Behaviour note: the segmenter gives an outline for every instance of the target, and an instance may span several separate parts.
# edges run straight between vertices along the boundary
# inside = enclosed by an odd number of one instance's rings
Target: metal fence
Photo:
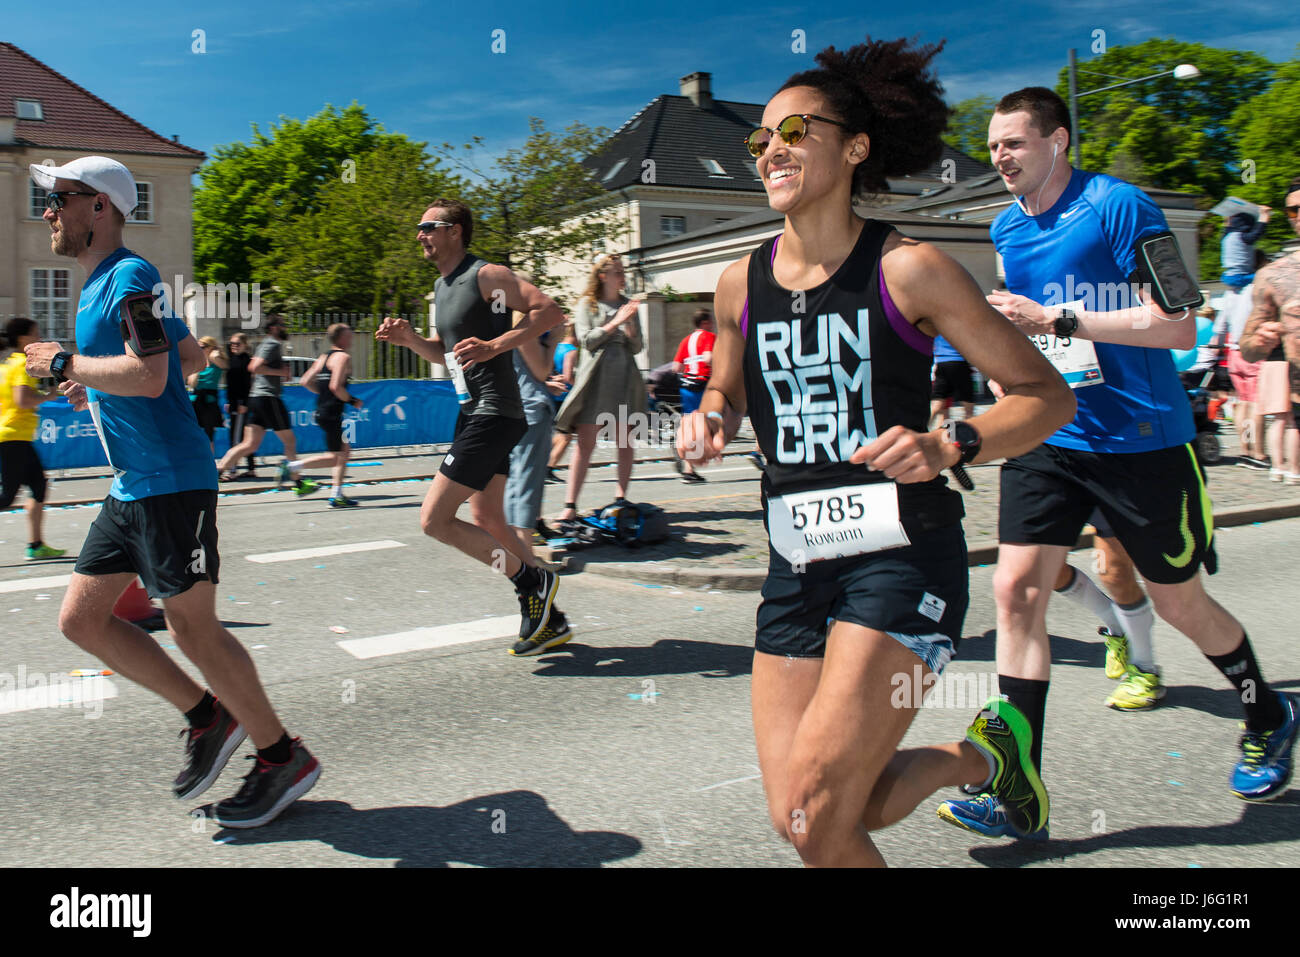
[[[288,354],[313,358],[328,350],[327,329],[335,323],[346,323],[355,333],[352,349],[353,379],[428,379],[431,374],[430,363],[408,349],[375,340],[374,333],[384,317],[357,313],[326,313],[304,314],[284,313],[286,330],[289,334]],[[428,313],[397,314],[409,321],[421,335],[428,336]]]

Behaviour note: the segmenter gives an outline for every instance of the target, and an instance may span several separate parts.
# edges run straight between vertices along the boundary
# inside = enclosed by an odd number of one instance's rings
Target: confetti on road
[[[649,692],[645,694],[634,693],[630,693],[626,696],[634,700],[642,700],[662,696],[662,693],[656,691],[654,692]]]
[[[94,669],[76,669],[68,672],[69,676],[80,678],[102,676],[110,676],[114,674],[112,670]]]
[[[339,634],[345,634],[349,633],[349,629],[343,626],[336,625],[334,626],[330,626],[329,630],[334,633]]]
[[[635,582],[635,584],[641,587],[651,589],[661,589],[665,587],[665,586],[657,584],[648,584],[639,582]]]
[[[1173,751],[1169,751],[1166,755],[1173,757],[1180,757],[1183,755],[1179,752]]]
[[[265,649],[269,646],[263,644],[258,644],[251,646],[253,650]]]
[[[704,610],[702,606],[694,606],[693,611],[697,612],[701,612]]]
[[[1169,780],[1169,784],[1173,786],[1180,787],[1185,786],[1180,782],[1172,780]]]

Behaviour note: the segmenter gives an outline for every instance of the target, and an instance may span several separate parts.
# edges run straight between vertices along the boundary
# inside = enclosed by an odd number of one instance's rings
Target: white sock
[[[294,460],[288,462],[289,471],[296,472],[302,471],[301,470],[304,460]]]
[[[1114,609],[1120,619],[1122,631],[1128,637],[1130,662],[1144,673],[1157,673],[1152,638],[1155,616],[1150,600],[1144,597],[1141,602],[1127,608],[1117,604]]]
[[[1112,600],[1104,594],[1086,574],[1072,566],[1067,566],[1072,570],[1073,577],[1069,585],[1061,589],[1057,593],[1074,600],[1099,618],[1112,635],[1126,634],[1116,614],[1118,610]]]
[[[331,497],[336,498],[341,498],[343,497],[341,485],[334,485],[331,490]]]

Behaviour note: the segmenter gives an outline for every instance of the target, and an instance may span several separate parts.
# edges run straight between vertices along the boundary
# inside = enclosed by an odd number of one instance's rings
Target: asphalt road
[[[123,679],[67,679],[67,703],[0,697],[0,862],[1,866],[756,866],[792,866],[799,860],[768,826],[748,715],[755,593],[659,587],[589,575],[565,576],[559,598],[577,633],[561,653],[525,660],[505,654],[517,625],[517,605],[506,582],[420,534],[417,515],[427,481],[352,488],[362,509],[330,511],[321,495],[299,500],[289,492],[223,497],[219,517],[222,559],[218,613],[251,652],[290,733],[302,735],[324,766],[316,789],[272,825],[250,832],[219,831],[171,796],[170,782],[182,763],[181,719],[168,705]],[[1295,866],[1300,863],[1298,790],[1267,806],[1244,805],[1226,789],[1239,735],[1232,693],[1190,643],[1161,623],[1155,640],[1170,690],[1164,706],[1150,713],[1125,716],[1102,707],[1108,689],[1095,623],[1074,606],[1057,600],[1050,612],[1056,662],[1049,705],[1044,776],[1053,798],[1052,842],[1039,848],[985,841],[939,822],[930,801],[908,820],[877,835],[887,861],[916,866]],[[1300,519],[1224,530],[1212,592],[1247,623],[1266,677],[1288,690],[1300,687],[1300,656],[1286,599]],[[57,632],[57,610],[71,562],[22,563],[22,515],[0,515],[0,675],[55,674],[99,666]],[[963,646],[951,670],[982,690],[993,673],[991,567],[971,570],[972,603]],[[980,702],[968,699],[921,711],[907,743],[959,738]],[[76,547],[98,508],[51,510],[46,539]],[[640,467],[655,501],[702,494],[661,465]],[[709,495],[753,490],[757,473],[739,469],[710,478]],[[237,757],[201,802],[235,792],[248,763]],[[277,552],[385,542],[371,550],[292,558]],[[612,498],[607,468],[593,472],[592,502]],[[88,702],[74,680],[112,697]],[[548,511],[563,493],[551,487]]]

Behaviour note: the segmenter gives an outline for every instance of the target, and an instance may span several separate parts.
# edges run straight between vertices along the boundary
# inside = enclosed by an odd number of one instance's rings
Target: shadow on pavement
[[[1053,665],[1071,665],[1103,668],[1105,657],[1105,644],[1099,635],[1095,641],[1078,639],[1057,635],[1050,635]],[[990,629],[980,635],[972,635],[964,637],[954,657],[954,661],[995,661],[996,629]]]
[[[541,676],[576,677],[632,677],[695,673],[705,677],[729,678],[751,674],[754,651],[751,646],[730,645],[665,638],[648,647],[628,647],[598,648],[570,642],[552,656],[544,657],[534,674]]]
[[[1055,839],[1040,843],[1016,842],[972,848],[969,852],[972,859],[985,866],[1011,868],[1044,861],[1065,859],[1098,851],[1131,848],[1162,848],[1195,847],[1203,845],[1240,847],[1294,841],[1300,837],[1300,815],[1294,812],[1300,804],[1300,795],[1293,791],[1266,805],[1246,804],[1240,818],[1232,823],[1206,826],[1158,825],[1140,827],[1077,839]]]
[[[577,832],[552,811],[543,797],[531,791],[518,790],[475,797],[447,807],[407,806],[358,810],[345,802],[300,800],[270,825],[251,830],[219,829],[213,841],[236,845],[254,845],[301,841],[321,841],[341,852],[373,859],[396,859],[396,867],[446,867],[451,861],[486,867],[596,867],[637,854],[644,845],[631,835],[606,831]]]

